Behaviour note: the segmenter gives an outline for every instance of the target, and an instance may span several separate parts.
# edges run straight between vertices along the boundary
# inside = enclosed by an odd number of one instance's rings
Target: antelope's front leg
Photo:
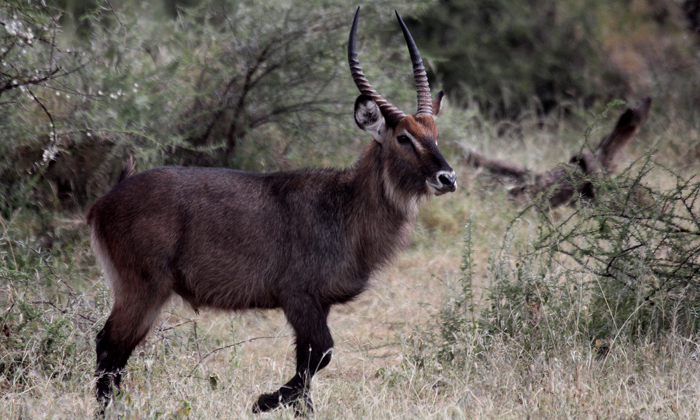
[[[326,321],[330,307],[323,307],[314,296],[306,295],[289,297],[283,308],[287,319],[295,330],[296,340],[296,375],[276,392],[261,395],[253,407],[253,413],[269,411],[282,406],[294,406],[296,416],[302,416],[313,412],[313,405],[309,394],[311,381],[314,374],[328,365],[331,359],[331,352],[333,345],[332,337]]]

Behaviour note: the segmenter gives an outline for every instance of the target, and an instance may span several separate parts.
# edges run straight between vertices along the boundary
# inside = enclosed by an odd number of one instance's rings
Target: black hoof
[[[257,402],[252,406],[252,412],[256,414],[274,410],[278,408],[292,406],[297,417],[304,417],[313,413],[313,406],[312,401],[308,394],[297,390],[292,390],[284,389],[273,393],[260,395]]]
[[[281,405],[281,396],[278,392],[268,394],[264,394],[260,395],[257,402],[253,405],[252,412],[256,414],[273,410],[277,408]]]
[[[100,419],[104,418],[107,408],[112,404],[114,393],[119,391],[118,386],[118,378],[116,375],[109,373],[103,373],[98,376],[96,384],[96,397],[99,408],[96,417]]]

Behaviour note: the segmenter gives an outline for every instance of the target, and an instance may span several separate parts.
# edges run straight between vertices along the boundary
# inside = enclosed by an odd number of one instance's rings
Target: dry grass
[[[313,395],[316,411],[312,418],[404,419],[515,418],[633,418],[637,419],[700,418],[700,370],[697,339],[670,335],[660,342],[622,343],[603,355],[593,344],[563,338],[549,351],[525,349],[518,338],[477,331],[465,345],[468,363],[462,367],[439,366],[421,367],[412,361],[411,339],[417,328],[430,328],[447,289],[442,279],[458,276],[462,253],[462,230],[471,213],[475,224],[476,288],[487,275],[486,257],[500,243],[507,221],[517,212],[502,192],[482,190],[478,179],[471,179],[468,168],[456,164],[461,188],[457,193],[432,200],[424,206],[411,245],[395,264],[373,279],[373,287],[352,303],[332,309],[329,322],[336,343],[332,363],[313,380]],[[250,408],[260,393],[273,391],[293,375],[293,336],[280,311],[252,312],[233,314],[207,312],[197,315],[176,301],[165,312],[159,326],[131,357],[123,383],[123,393],[108,414],[108,419],[166,419],[293,418],[291,409],[254,416]],[[94,335],[103,323],[109,309],[98,303],[106,290],[93,267],[79,268],[94,263],[87,256],[77,260],[40,262],[56,267],[64,263],[56,277],[85,284],[77,294],[93,305],[63,312],[42,305],[46,313],[74,321],[79,310],[94,322],[68,330],[67,343],[79,343],[77,362],[58,368],[52,376],[28,363],[21,382],[0,375],[0,410],[7,419],[61,419],[94,417],[96,406],[93,395]],[[514,145],[497,150],[503,156],[539,168],[541,158],[550,163],[580,147],[580,143],[557,141],[562,129],[542,131],[533,123]],[[459,132],[458,116],[447,114],[447,133],[460,142],[479,139],[480,146],[497,148],[510,140],[497,137],[491,130]],[[3,286],[1,303],[20,298],[13,282]],[[86,253],[87,243],[82,241],[77,254]],[[458,156],[447,147],[451,162]],[[9,220],[5,235],[14,228]],[[37,350],[26,348],[27,356]],[[538,151],[547,149],[546,158]],[[0,307],[0,318],[7,310]]]
[[[431,276],[431,272],[455,270],[451,250],[432,254],[411,250],[394,267],[375,279],[375,286],[354,303],[334,309],[329,322],[336,342],[333,363],[314,379],[313,395],[318,419],[355,418],[371,419],[448,418],[697,418],[700,414],[700,371],[697,343],[671,336],[667,342],[614,347],[604,358],[577,343],[563,344],[558,352],[531,354],[503,335],[492,341],[486,351],[477,352],[485,337],[476,335],[468,346],[472,363],[464,369],[429,372],[411,364],[401,337],[428,320],[431,310],[422,308],[422,303],[438,304],[443,286]],[[108,416],[115,419],[188,418],[293,418],[290,409],[253,417],[249,409],[259,394],[273,390],[293,375],[291,333],[280,311],[228,315],[207,313],[196,316],[178,303],[169,309],[160,327],[132,356],[124,381],[124,393]],[[86,418],[93,416],[92,354],[66,378],[49,378],[36,374],[31,388],[10,387],[0,400],[0,408],[7,418],[55,419]],[[270,337],[217,351],[220,347],[258,337]],[[185,325],[162,331],[185,321]],[[194,341],[195,324],[195,320],[198,342]]]

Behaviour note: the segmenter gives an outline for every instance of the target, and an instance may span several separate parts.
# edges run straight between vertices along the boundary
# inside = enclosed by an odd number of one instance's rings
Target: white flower
[[[50,145],[45,149],[44,150],[42,158],[42,162],[45,164],[55,159],[58,153],[58,149],[54,144]],[[53,133],[50,134],[53,135]]]

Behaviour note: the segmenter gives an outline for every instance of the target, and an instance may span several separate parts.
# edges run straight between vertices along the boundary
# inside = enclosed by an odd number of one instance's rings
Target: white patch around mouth
[[[449,192],[453,192],[457,187],[457,183],[455,180],[454,185],[454,190],[444,190],[437,186],[436,186],[428,181],[426,181],[426,184],[431,193],[436,196],[439,196]]]

